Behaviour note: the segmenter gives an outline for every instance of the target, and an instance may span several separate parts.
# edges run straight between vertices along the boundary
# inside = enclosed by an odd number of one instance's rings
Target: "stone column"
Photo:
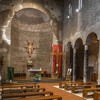
[[[97,81],[100,86],[100,39],[99,41],[99,48],[98,61],[98,80]]]
[[[76,48],[74,48],[73,51],[73,72],[72,79],[74,82],[76,78],[76,74],[75,72],[76,68],[75,70],[76,64]]]
[[[86,83],[87,81],[87,73],[88,61],[88,45],[85,44],[84,47],[84,61],[83,74],[83,82]]]

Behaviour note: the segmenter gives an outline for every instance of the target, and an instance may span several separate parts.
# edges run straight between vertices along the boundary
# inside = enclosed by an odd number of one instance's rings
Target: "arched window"
[[[80,10],[82,7],[82,0],[79,0],[78,3],[78,9]]]
[[[78,6],[76,10],[76,12],[77,12],[82,9],[82,0],[78,0]]]
[[[69,8],[68,6],[69,10],[69,16],[73,15],[72,14],[72,5],[73,4],[69,3]]]

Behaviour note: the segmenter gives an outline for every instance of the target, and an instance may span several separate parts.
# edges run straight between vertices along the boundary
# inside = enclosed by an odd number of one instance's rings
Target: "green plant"
[[[41,77],[41,75],[40,74],[36,74],[34,78],[36,79],[40,79]]]

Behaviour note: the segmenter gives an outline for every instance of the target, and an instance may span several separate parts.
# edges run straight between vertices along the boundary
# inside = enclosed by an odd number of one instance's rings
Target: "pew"
[[[93,100],[100,100],[100,92],[96,92],[95,91]]]
[[[34,96],[39,96],[37,95],[41,96],[39,95],[44,96],[49,95],[53,95],[53,92],[49,91],[44,91],[42,92],[31,92],[19,93],[14,93],[2,94],[2,99],[6,98],[10,98],[21,97]]]
[[[66,86],[64,85],[72,85],[70,86],[77,84],[82,84],[84,82],[80,80],[76,80],[78,81],[65,81],[59,82],[59,88],[62,88]]]
[[[76,81],[69,83],[65,83],[64,88],[66,90],[71,89],[73,85],[74,86],[75,86],[83,84],[83,82],[81,81]]]
[[[28,88],[30,87],[31,88],[37,88],[35,87],[39,88],[40,86],[39,85],[31,84],[11,84],[13,85],[9,84],[11,85],[7,84],[9,85],[5,84],[7,85],[2,85],[2,89],[5,88],[26,88],[24,87]]]
[[[16,100],[62,100],[62,97],[58,95],[53,95],[51,96],[45,96],[37,97],[33,98],[35,97],[29,98],[20,98]]]
[[[9,88],[7,89],[2,89],[2,94],[11,93],[20,93],[25,92],[23,93],[28,92],[41,92],[45,91],[45,88]]]
[[[83,89],[83,97],[88,97],[88,93],[91,92],[95,93],[93,92],[98,91],[100,91],[100,88],[94,87],[95,88],[91,88]]]
[[[76,85],[72,86],[71,91],[73,93],[79,92],[80,89],[80,92],[84,90],[82,89],[91,88],[95,88],[100,86],[94,83],[82,83],[84,84]]]
[[[59,82],[59,88],[63,88],[64,84],[68,83],[68,81],[61,81],[63,82]],[[70,82],[69,81],[69,83],[70,83]]]
[[[81,84],[83,85],[76,85],[71,87],[71,91],[72,93],[76,93],[80,91],[80,92],[83,91],[84,88],[91,88],[91,85]]]

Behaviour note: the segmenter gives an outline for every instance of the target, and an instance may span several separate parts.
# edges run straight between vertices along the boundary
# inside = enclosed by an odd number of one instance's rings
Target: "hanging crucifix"
[[[31,57],[34,49],[33,44],[34,42],[30,40],[29,40],[26,47],[25,47],[27,51],[29,57]]]

